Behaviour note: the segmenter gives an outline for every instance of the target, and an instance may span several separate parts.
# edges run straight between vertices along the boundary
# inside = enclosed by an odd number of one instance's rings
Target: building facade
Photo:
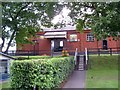
[[[17,48],[17,50],[19,50],[32,51],[36,53],[37,51],[37,54],[42,55],[46,54],[47,55],[51,55],[51,51],[57,52],[61,52],[64,49],[66,49],[69,53],[74,52],[75,52],[76,48],[77,48],[79,52],[84,52],[85,48],[91,49],[95,49],[96,47],[96,49],[100,48],[104,50],[106,50],[110,48],[116,48],[114,49],[120,48],[119,43],[120,45],[120,40],[113,40],[112,36],[105,39],[98,41],[91,32],[91,30],[89,29],[84,30],[82,33],[79,32],[74,29],[75,30],[56,30],[50,31],[38,32],[36,35],[36,39],[35,37],[32,41],[36,44],[30,45],[32,44],[26,44],[22,45],[22,48]]]

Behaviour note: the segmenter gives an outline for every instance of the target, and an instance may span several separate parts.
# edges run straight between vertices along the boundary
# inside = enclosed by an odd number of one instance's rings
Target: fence
[[[18,51],[14,50],[10,50],[6,53],[9,55],[16,56],[20,56],[21,55],[26,56],[31,55],[29,56],[36,55],[49,55],[50,53],[50,51],[46,50],[40,50],[42,51],[36,50],[38,51],[30,50],[16,50]]]
[[[110,54],[108,55],[116,54],[120,54],[120,47],[118,48],[110,48],[106,49],[100,48],[88,48],[88,54],[98,54],[100,56],[102,54]]]
[[[17,56],[23,55],[26,56],[30,55],[28,56],[37,55],[51,55],[51,52],[53,54],[56,52],[52,52],[48,50],[39,50],[41,51],[37,50],[20,50],[14,51],[16,50],[11,50],[10,52],[9,50],[7,54],[14,56],[16,55]],[[88,55],[90,55],[93,54],[91,55],[95,54],[99,55],[104,54],[110,54],[108,55],[116,54],[120,54],[120,47],[118,48],[110,48],[106,49],[100,48],[88,48]],[[74,57],[75,51],[76,50],[72,51],[74,50],[69,51],[71,50],[67,51],[69,52],[69,55],[73,55]],[[79,55],[84,55],[85,54],[84,51],[82,52],[78,52]]]

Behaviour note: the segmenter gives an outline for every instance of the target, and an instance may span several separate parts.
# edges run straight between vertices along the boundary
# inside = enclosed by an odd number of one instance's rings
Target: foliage
[[[40,31],[42,26],[48,27],[52,26],[51,21],[53,18],[55,14],[55,13],[59,13],[60,8],[61,10],[61,5],[58,5],[57,2],[2,2],[2,36],[3,38],[7,38],[8,37],[10,39],[8,43],[8,45],[6,51],[6,53],[9,48],[9,47],[13,41],[14,40],[16,40],[17,44],[31,43],[29,39],[35,36],[36,32]],[[5,41],[5,39],[2,40]]]
[[[47,59],[31,60],[18,61],[14,61],[11,66],[11,84],[12,88],[24,89],[33,88],[35,85],[36,87],[37,88],[55,88],[59,87],[60,83],[67,78],[69,74],[73,71],[74,67],[74,62],[73,57],[69,58],[70,57],[65,57],[63,58],[57,58]]]
[[[62,52],[62,56],[69,56],[69,55],[68,51],[63,49]]]
[[[35,33],[41,30],[41,26],[50,27],[54,25],[51,22],[51,21],[55,15],[59,14],[63,8],[63,7],[67,7],[67,8],[72,11],[69,14],[72,20],[71,24],[74,25],[74,24],[77,25],[76,28],[79,31],[81,31],[85,28],[92,28],[93,32],[99,41],[99,39],[102,39],[111,36],[117,38],[118,32],[120,32],[119,27],[120,29],[120,2],[111,2],[107,1],[109,2],[66,2],[62,3],[56,2],[2,2],[2,41],[3,39],[2,47],[4,46],[5,38],[10,38],[6,51],[6,53],[14,39],[15,39],[17,43],[30,43],[29,40],[29,38],[31,38],[35,36]],[[53,26],[55,27],[55,28],[59,26],[61,26],[60,27],[64,25],[64,21]]]
[[[69,14],[70,18],[71,17],[73,25],[74,24],[76,24],[76,29],[80,31],[81,31],[85,28],[90,28],[94,31],[93,32],[99,41],[99,39],[104,39],[105,39],[105,38],[110,36],[117,37],[118,33],[119,31],[120,33],[119,27],[120,29],[120,2],[72,2],[71,4],[71,2],[67,5],[71,11]]]
[[[7,89],[7,88],[11,88],[10,84],[10,80],[7,80],[7,81],[0,83],[0,90]]]

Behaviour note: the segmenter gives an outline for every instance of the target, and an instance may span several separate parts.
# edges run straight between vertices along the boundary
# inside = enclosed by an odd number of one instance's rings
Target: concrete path
[[[69,79],[67,83],[65,84],[63,88],[83,88],[84,90],[85,86],[85,81],[86,75],[86,71],[74,71],[72,75]]]

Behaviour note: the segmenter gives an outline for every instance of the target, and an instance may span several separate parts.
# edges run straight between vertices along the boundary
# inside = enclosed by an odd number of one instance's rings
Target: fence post
[[[112,55],[112,48],[110,48],[110,55]]]
[[[28,52],[28,60],[29,58],[29,50]]]
[[[89,49],[88,51],[88,60],[87,64],[88,62],[87,69],[89,69],[90,68],[91,70],[91,62],[89,58]]]
[[[98,56],[100,56],[100,49],[98,47]]]

